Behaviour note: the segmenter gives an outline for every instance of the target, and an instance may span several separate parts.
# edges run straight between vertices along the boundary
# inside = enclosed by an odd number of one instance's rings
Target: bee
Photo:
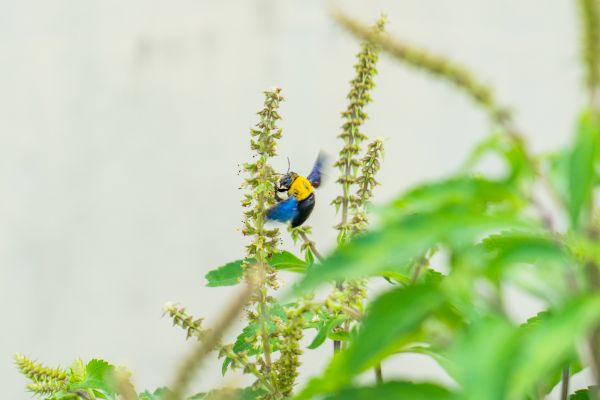
[[[288,197],[284,200],[276,194],[277,204],[267,211],[267,219],[285,222],[291,221],[291,226],[296,227],[302,225],[308,218],[314,209],[315,203],[315,199],[314,188],[318,188],[321,184],[322,172],[326,158],[324,154],[320,153],[309,175],[305,177],[294,172],[290,172],[288,166],[288,172],[282,176],[278,183],[276,189],[278,193],[287,192]]]

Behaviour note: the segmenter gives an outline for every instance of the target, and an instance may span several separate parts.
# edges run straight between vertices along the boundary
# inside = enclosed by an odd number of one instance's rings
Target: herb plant
[[[570,144],[549,154],[532,154],[508,109],[465,67],[385,34],[383,17],[370,27],[336,12],[334,19],[363,42],[357,58],[340,135],[341,149],[336,162],[340,195],[332,202],[339,215],[336,248],[325,251],[310,239],[311,229],[307,224],[284,232],[266,223],[265,213],[276,201],[277,172],[270,166],[279,140],[283,140],[278,107],[283,98],[281,89],[267,90],[257,126],[250,131],[251,162],[244,163],[243,233],[248,239],[245,257],[210,271],[206,276],[209,287],[230,286],[237,295],[210,329],[180,306],[165,304],[165,314],[196,344],[167,388],[138,393],[131,384],[129,372],[100,360],[76,361],[67,369],[51,368],[17,354],[17,368],[30,380],[26,389],[45,399],[233,399],[467,399],[471,400],[544,399],[557,385],[562,399],[600,398],[600,209],[594,195],[600,182],[600,4],[594,0],[580,0],[583,63],[589,102],[580,114]],[[369,138],[362,128],[375,82],[380,51],[433,77],[450,83],[490,117],[490,135],[475,147],[464,167],[447,178],[414,187],[371,213],[370,203],[383,157],[383,140]],[[386,378],[383,364],[400,353],[417,353],[433,358],[457,384],[451,386]],[[242,389],[222,388],[188,397],[187,387],[199,365],[210,357],[220,360],[222,373],[236,368],[253,377],[254,384]],[[323,373],[298,386],[298,371],[304,350],[300,339],[311,336],[310,350],[332,342],[332,357]],[[546,309],[522,324],[515,323],[507,314],[505,299],[507,286],[515,286],[544,303]],[[478,171],[481,159],[491,154],[504,162],[504,175],[494,177]],[[570,377],[587,367],[595,381],[589,388],[571,393]],[[241,312],[248,322],[233,343],[222,343],[222,335]],[[387,279],[389,288],[367,301],[367,281]],[[280,291],[279,270],[299,273],[296,286]],[[279,247],[281,234],[289,234],[300,246],[301,257]],[[372,370],[376,379],[371,385],[358,385],[357,376]],[[329,287],[328,295],[320,299],[313,293],[319,287]]]

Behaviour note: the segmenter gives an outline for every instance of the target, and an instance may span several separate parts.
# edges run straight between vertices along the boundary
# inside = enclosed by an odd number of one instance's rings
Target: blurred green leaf
[[[140,393],[139,398],[139,400],[166,400],[168,395],[171,393],[169,389],[165,387],[161,388],[159,388],[155,390],[155,391],[151,393],[147,390],[142,393]]]
[[[46,400],[79,400],[82,398],[77,394],[64,391],[60,391],[50,396],[46,397]]]
[[[549,302],[554,303],[560,298],[568,296],[569,289],[567,280],[565,278],[567,271],[574,263],[564,243],[555,237],[545,232],[517,231],[505,231],[490,236],[484,239],[481,245],[486,250],[488,257],[484,262],[486,275],[495,282],[513,282],[526,291]]]
[[[565,150],[561,150],[550,154],[544,157],[544,159],[548,165],[548,177],[553,189],[557,195],[562,205],[568,204],[569,190],[568,173],[569,169],[570,157],[571,155],[569,151]]]
[[[498,230],[531,227],[533,223],[529,222],[518,214],[523,204],[523,198],[508,184],[475,177],[459,177],[415,188],[380,210],[382,226],[378,230],[358,236],[348,245],[343,245],[320,265],[310,269],[297,287],[297,293],[312,289],[323,282],[339,279],[350,279],[384,273],[388,275],[394,271],[406,276],[406,267],[439,243],[456,249],[473,244],[473,241]]]
[[[427,213],[407,215],[380,229],[357,237],[349,245],[341,247],[321,264],[308,270],[304,278],[296,287],[296,294],[312,289],[325,282],[340,279],[350,279],[385,273],[393,272],[396,267],[406,265],[422,255],[429,249],[439,244],[460,248],[471,244],[480,237],[501,229],[524,228],[532,226],[523,219],[512,213],[491,215],[466,207],[453,206],[440,209]]]
[[[448,354],[450,360],[451,372],[461,387],[461,399],[471,400],[480,399],[516,399],[527,398],[541,389],[551,389],[552,379],[566,365],[576,362],[576,344],[585,338],[591,328],[600,321],[600,295],[588,295],[573,300],[559,309],[539,314],[520,327],[516,327],[501,317],[486,316],[472,323],[458,338]]]
[[[448,390],[437,385],[426,383],[417,383],[396,381],[392,381],[373,387],[357,387],[346,389],[325,398],[327,400],[347,400],[400,399],[415,400],[419,399],[428,400],[444,400],[453,398]]]
[[[504,181],[508,183],[515,183],[523,184],[529,181],[536,175],[532,169],[526,151],[522,142],[516,140],[508,135],[504,132],[499,132],[489,136],[475,147],[466,164],[467,169],[472,169],[486,154],[496,154],[505,162],[508,167]]]
[[[461,393],[459,397],[462,400],[502,400],[507,399],[507,384],[509,379],[511,366],[515,355],[515,351],[518,346],[518,337],[516,328],[503,319],[498,317],[488,316],[472,323],[458,338],[448,355],[452,362],[453,369],[451,375],[455,377],[461,388]]]
[[[596,118],[590,111],[583,113],[580,119],[575,138],[575,142],[570,154],[569,159],[567,175],[568,179],[568,210],[572,226],[576,228],[579,226],[582,220],[590,216],[590,209],[592,201],[592,194],[595,177],[595,166],[600,140],[600,126]]]
[[[592,327],[600,321],[600,295],[587,295],[573,300],[565,305],[562,309],[543,314],[537,319],[521,327],[522,336],[520,356],[515,358],[516,363],[510,385],[510,392],[516,399],[534,389],[538,383],[562,368],[576,358],[576,344],[584,338]]]
[[[315,349],[322,345],[325,341],[332,330],[349,318],[346,316],[339,316],[323,322],[319,328],[318,333],[308,347],[310,349]]]
[[[577,390],[573,395],[569,396],[569,400],[592,400],[596,397],[593,396],[593,391],[595,387],[592,386],[585,389]]]
[[[222,399],[235,400],[256,400],[266,393],[260,389],[250,388],[238,389],[234,389],[228,388],[213,390],[209,392],[203,393],[199,393],[193,396],[188,398],[188,400],[218,400]]]
[[[525,263],[537,264],[540,263],[555,263],[561,265],[568,265],[570,261],[567,254],[563,248],[563,245],[549,234],[542,232],[512,231],[506,231],[486,237],[482,242],[483,246],[491,256],[491,265],[487,268],[497,271],[512,264]]]
[[[208,272],[205,276],[208,287],[230,286],[238,284],[242,279],[243,275],[242,260],[236,260]],[[273,254],[269,261],[269,265],[277,270],[283,270],[302,273],[306,270],[308,264],[291,253],[287,251],[283,251],[278,253]],[[253,260],[248,260],[248,262],[253,262]]]
[[[412,331],[416,329],[426,317],[442,304],[444,296],[436,285],[416,285],[418,286],[399,287],[381,295],[370,304],[364,318],[362,326],[346,350],[342,351],[336,355],[322,377],[310,381],[304,390],[299,394],[298,399],[308,399],[319,393],[330,393],[343,387],[351,381],[354,376],[374,365],[387,355],[394,353]]]
[[[434,211],[452,205],[468,206],[482,211],[493,203],[496,207],[505,206],[511,209],[524,205],[524,199],[508,183],[489,180],[479,177],[461,176],[416,187],[391,203],[391,210],[401,210],[404,214],[427,212]]]

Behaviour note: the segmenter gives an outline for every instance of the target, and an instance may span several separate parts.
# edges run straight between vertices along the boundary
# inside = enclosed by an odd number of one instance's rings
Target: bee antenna
[[[288,168],[287,173],[289,173],[291,166],[289,157],[287,157],[288,164]]]

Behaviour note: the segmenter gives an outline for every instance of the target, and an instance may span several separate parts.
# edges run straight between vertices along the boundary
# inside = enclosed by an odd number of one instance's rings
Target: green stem
[[[314,242],[310,240],[305,232],[300,232],[300,235],[305,243],[309,246],[312,252],[315,256],[320,262],[323,262],[324,258],[323,257],[317,249]]]
[[[568,365],[562,370],[561,385],[561,395],[560,399],[563,400],[568,400],[569,388],[570,373],[570,369]]]
[[[376,365],[374,369],[375,373],[376,379],[377,384],[382,384],[383,382],[383,377],[381,363],[380,363]]]

